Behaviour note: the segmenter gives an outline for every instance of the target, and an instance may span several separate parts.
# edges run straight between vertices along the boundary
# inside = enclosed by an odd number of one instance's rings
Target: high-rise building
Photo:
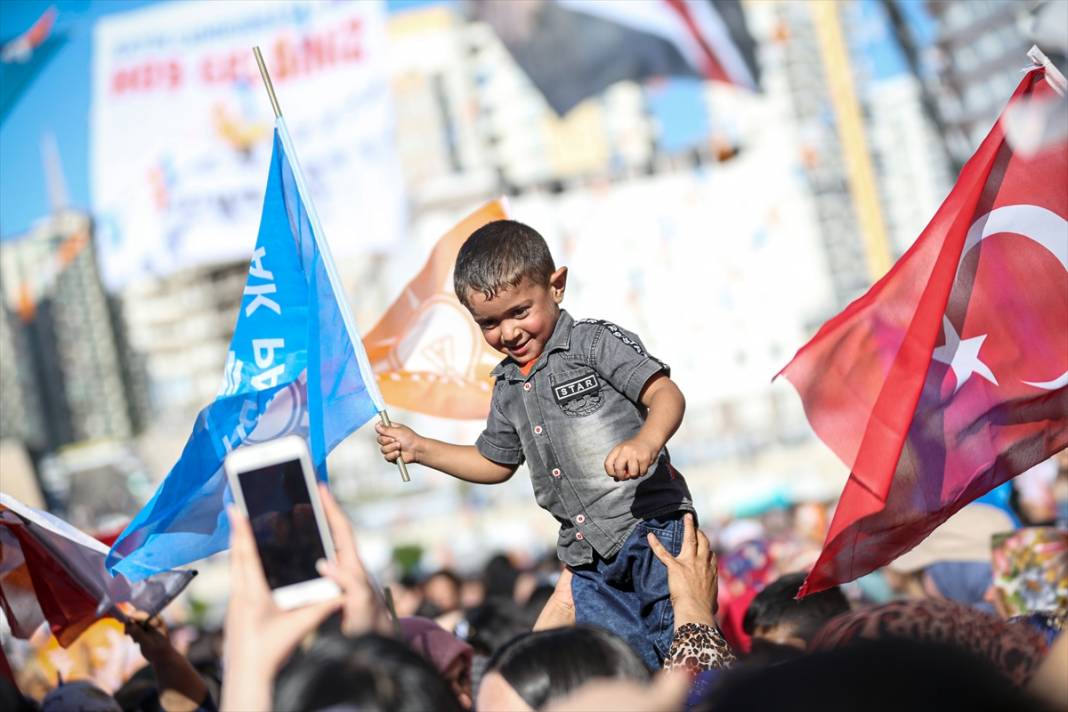
[[[939,112],[945,125],[947,145],[956,162],[964,164],[988,132],[1020,80],[1021,70],[1029,65],[1026,53],[1033,43],[1029,33],[1032,13],[1039,3],[1031,0],[928,0],[926,6],[936,23],[936,36],[932,54],[935,74],[933,92],[937,98]]]
[[[18,382],[31,385],[25,391],[39,412],[44,425],[43,447],[49,451],[65,444],[86,440],[130,437],[136,429],[134,398],[123,372],[123,352],[108,297],[101,284],[93,243],[91,219],[77,211],[62,211],[42,220],[26,234],[4,242],[0,255],[0,272],[3,276],[6,308],[20,310],[21,321],[6,320],[23,346],[15,349]]]
[[[152,409],[163,416],[189,422],[194,414],[214,399],[219,390],[228,350],[248,273],[248,262],[239,261],[219,265],[191,268],[169,276],[132,285],[124,291],[122,301],[123,320],[128,326],[131,350],[142,363]]]
[[[30,366],[34,362],[25,332],[16,313],[6,305],[0,303],[0,440],[10,439],[19,441],[32,451],[41,451],[48,441],[41,410],[41,402],[36,393],[35,374]]]
[[[919,82],[910,75],[901,75],[894,78],[871,82],[867,88],[865,102],[868,115],[868,135],[878,178],[879,195],[894,256],[899,256],[913,243],[936,212],[953,182],[938,136],[924,114],[921,104]]]
[[[839,137],[817,34],[811,4],[799,2],[780,2],[773,5],[775,27],[768,38],[773,56],[777,58],[776,71],[781,71],[783,87],[790,97],[798,130],[801,136],[802,164],[811,188],[836,306],[843,306],[866,290],[871,282],[860,227],[848,184],[842,142]]]

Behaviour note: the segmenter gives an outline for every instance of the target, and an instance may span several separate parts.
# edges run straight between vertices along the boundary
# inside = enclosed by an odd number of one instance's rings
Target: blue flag
[[[326,455],[345,437],[384,409],[384,404],[344,299],[331,258],[302,177],[283,119],[278,119],[259,232],[218,398],[199,413],[182,455],[153,496],[116,541],[108,555],[107,567],[133,581],[206,557],[228,547],[229,531],[224,505],[232,501],[222,463],[231,449],[295,433],[307,438],[319,479],[326,481]]]

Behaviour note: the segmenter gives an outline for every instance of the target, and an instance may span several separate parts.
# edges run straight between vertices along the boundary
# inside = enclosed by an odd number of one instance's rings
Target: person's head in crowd
[[[1041,462],[1012,479],[1012,501],[1025,526],[1053,525],[1057,517],[1057,505],[1054,494],[1054,484],[1058,474],[1058,463],[1054,457]]]
[[[763,638],[755,637],[751,639],[749,652],[741,659],[740,664],[751,667],[756,667],[779,664],[796,658],[806,652],[797,645],[779,643]]]
[[[399,623],[403,638],[408,645],[430,662],[449,685],[463,707],[470,708],[472,703],[471,668],[473,651],[472,646],[443,629],[434,621],[419,617],[399,618]]]
[[[545,582],[539,584],[535,587],[522,605],[525,613],[529,618],[531,625],[536,621],[538,616],[542,610],[549,601],[555,589],[555,585]]]
[[[975,503],[965,507],[948,519],[919,544],[889,564],[884,571],[888,581],[897,594],[910,598],[938,598],[950,600],[985,610],[990,610],[984,599],[991,580],[990,539],[996,533],[1010,530],[1015,526],[1011,515],[1002,509],[988,504]]]
[[[1068,449],[1063,449],[1054,456],[1057,466],[1057,475],[1052,485],[1052,489],[1055,505],[1057,525],[1063,528],[1068,527]]]
[[[155,675],[151,666],[146,665],[132,675],[114,694],[115,700],[125,712],[157,712],[163,709]]]
[[[496,554],[488,560],[483,570],[483,582],[486,601],[495,598],[505,598],[509,600],[515,600],[515,590],[519,572],[506,555],[502,554]]]
[[[877,640],[860,640],[842,648],[809,653],[770,667],[742,666],[727,672],[706,698],[694,708],[700,712],[728,712],[756,710],[818,709],[822,712],[852,712],[859,709],[868,712],[939,712],[946,710],[1037,712],[1043,708],[1017,688],[985,660],[957,647],[898,638]]]
[[[1053,527],[1032,527],[994,536],[992,543],[993,582],[988,595],[1000,616],[1006,618],[1046,612],[1062,629],[1068,614],[1068,531]]]
[[[594,678],[622,678],[646,683],[652,675],[641,659],[622,638],[597,627],[580,626],[535,632],[521,636],[501,648],[490,660],[478,690],[476,708],[481,710],[518,711],[538,710],[555,699],[561,698]]]
[[[37,705],[28,698],[23,695],[11,680],[4,675],[0,673],[0,710],[15,712],[33,712],[38,709]]]
[[[412,616],[416,614],[423,602],[422,588],[418,576],[413,572],[408,571],[402,574],[390,587],[397,616],[402,617]],[[437,613],[433,612],[431,617]]]
[[[460,712],[462,708],[449,686],[429,662],[402,642],[376,635],[349,638],[339,635],[329,635],[317,639],[308,650],[296,654],[291,662],[281,670],[275,682],[274,710],[321,710],[331,708],[357,709],[363,712]]]
[[[530,618],[528,611],[518,606],[511,600],[495,597],[478,606],[467,610],[463,619],[457,627],[457,633],[472,646],[476,655],[487,657],[492,656],[498,649],[511,640],[531,630],[535,618]]]
[[[809,651],[828,650],[842,647],[860,639],[879,640],[890,638],[905,638],[923,643],[946,644],[980,654],[1017,685],[1025,684],[1041,660],[1047,646],[1041,635],[1030,627],[1009,623],[989,614],[955,602],[939,599],[896,600],[882,605],[862,608],[837,616],[826,624],[811,641]]]
[[[115,698],[86,680],[78,680],[61,684],[46,694],[40,705],[41,712],[69,712],[73,710],[80,712],[121,712],[121,708]]]
[[[431,618],[456,610],[460,607],[462,581],[458,575],[449,569],[441,569],[429,575],[422,584],[423,601],[416,615]]]
[[[485,599],[485,589],[480,573],[463,577],[461,589],[461,609],[467,609],[472,608],[482,604]]]
[[[767,585],[750,603],[743,620],[743,629],[754,641],[758,640],[805,649],[815,634],[832,618],[850,610],[850,604],[838,586],[796,600],[796,596],[807,575],[799,572],[784,575]]]

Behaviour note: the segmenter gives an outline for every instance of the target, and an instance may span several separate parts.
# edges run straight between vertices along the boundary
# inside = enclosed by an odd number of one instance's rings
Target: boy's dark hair
[[[793,628],[797,636],[808,643],[829,619],[850,610],[849,602],[837,586],[806,597],[800,600],[794,600],[805,578],[805,573],[792,573],[780,577],[763,589],[750,603],[743,620],[743,629],[747,635],[752,635],[760,628],[771,628],[777,625],[787,625]]]
[[[454,271],[454,290],[462,304],[469,307],[468,294],[473,291],[481,293],[488,299],[493,298],[500,290],[518,285],[525,277],[535,284],[546,285],[555,268],[555,264],[543,237],[537,231],[522,223],[511,220],[500,220],[486,224],[474,232],[462,245],[458,254]]]
[[[552,629],[525,634],[511,641],[496,651],[487,664],[485,674],[496,671],[532,709],[538,710],[551,701],[565,696],[593,678],[620,678],[644,683],[649,681],[651,674],[639,657],[622,638],[610,632],[589,625],[578,625],[572,627]]]

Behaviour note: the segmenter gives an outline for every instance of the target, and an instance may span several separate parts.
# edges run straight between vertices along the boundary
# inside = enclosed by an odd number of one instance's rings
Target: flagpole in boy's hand
[[[347,300],[343,298],[340,281],[336,274],[333,260],[326,241],[319,242],[320,230],[316,229],[313,233],[327,269],[328,276],[338,297],[338,302],[344,322],[361,368],[361,373],[370,374],[370,370],[366,363],[366,355],[354,325]],[[278,124],[285,134],[281,110],[268,72],[260,50],[258,46],[252,49]],[[387,427],[392,424],[379,394],[376,400],[380,404],[378,414],[381,421]],[[396,460],[403,482],[410,482],[410,477],[402,457]],[[291,156],[295,177],[299,185],[304,181],[295,156]],[[310,218],[317,222],[313,205],[305,198]],[[376,382],[372,375],[367,387],[377,393]]]

